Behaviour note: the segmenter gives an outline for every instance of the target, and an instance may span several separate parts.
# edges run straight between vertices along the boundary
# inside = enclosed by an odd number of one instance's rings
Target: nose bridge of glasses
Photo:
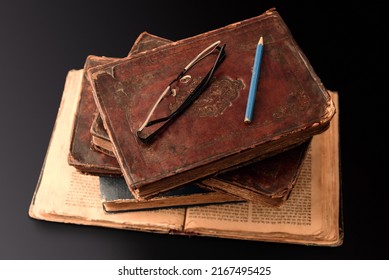
[[[212,67],[214,63],[214,57],[207,59],[203,59],[198,61],[185,71],[184,71],[174,80],[169,84],[170,90],[170,96],[174,96],[182,94],[186,95],[190,93],[202,79],[206,76],[208,72]]]
[[[184,76],[180,78],[180,83],[184,83],[185,84],[187,83],[191,80],[192,76],[187,74],[188,75],[184,75]]]
[[[172,101],[171,102],[175,103],[179,102],[183,98],[188,95],[189,95],[191,90],[193,90],[194,87],[197,79],[194,80],[195,76],[188,74],[181,77],[181,78],[170,85],[170,95],[165,97],[165,99],[169,99]],[[171,99],[172,96],[175,99]]]

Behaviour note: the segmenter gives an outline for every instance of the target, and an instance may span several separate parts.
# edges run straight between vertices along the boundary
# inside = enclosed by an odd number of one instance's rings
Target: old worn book
[[[90,133],[91,126],[93,122],[93,119],[99,115],[92,93],[91,86],[87,78],[86,70],[92,67],[117,60],[117,58],[100,57],[91,55],[87,57],[84,67],[84,75],[82,81],[82,93],[80,98],[75,120],[74,129],[69,154],[68,163],[82,172],[105,175],[122,175],[121,171],[116,159],[102,154],[101,151],[107,152],[101,148],[100,152],[91,148],[91,143],[93,143],[93,139]],[[147,32],[142,32],[131,49],[129,54],[141,52],[145,50],[155,48],[170,41],[166,39],[156,36]]]
[[[196,181],[195,184],[203,187],[202,193],[206,189],[220,191],[238,196],[246,200],[259,203],[262,202],[277,206],[281,206],[287,199],[294,186],[302,166],[303,161],[310,141],[306,142],[291,149],[268,158],[241,167],[227,172],[218,174],[210,178]],[[133,208],[134,197],[129,191],[122,188],[126,185],[122,178],[110,178],[112,179],[102,180],[103,187],[101,187],[103,202],[107,209],[110,208],[113,212],[116,207],[120,210],[125,210],[125,207]],[[113,151],[112,144],[103,126],[101,118],[97,115],[91,128],[92,140],[94,148],[110,156],[114,156]],[[113,187],[109,184],[120,186],[120,191]],[[167,193],[176,193],[175,188]],[[181,193],[183,188],[180,187],[178,193]],[[164,194],[157,195],[161,198]]]
[[[107,185],[101,188],[103,205],[107,211],[122,211],[163,206],[184,205],[212,203],[218,203],[224,201],[237,200],[236,196],[255,202],[265,202],[279,207],[286,200],[294,185],[302,164],[303,157],[307,149],[307,144],[302,144],[271,159],[268,159],[242,167],[228,173],[230,180],[225,175],[219,180],[217,176],[212,180],[208,180],[203,183],[198,181],[196,187],[192,185],[186,192],[182,186],[177,190],[172,190],[158,194],[153,200],[142,203],[134,203],[134,196],[124,189]],[[110,176],[122,174],[118,162],[110,157],[114,156],[112,144],[102,122],[100,115],[96,110],[89,82],[84,75],[82,83],[82,91],[76,116],[68,162],[82,172],[97,175],[105,175]],[[167,40],[143,31],[136,41],[130,53],[136,53],[145,49],[166,44]],[[114,60],[113,58],[91,56],[87,58],[84,69],[84,73],[89,67]],[[113,185],[122,186],[122,178],[100,181],[109,182]],[[88,127],[92,121],[89,135]],[[89,147],[92,143],[93,149]]]
[[[296,42],[282,18],[274,9],[255,17],[172,43],[100,66],[89,68],[88,74],[93,90],[93,95],[107,131],[114,148],[114,152],[130,190],[136,199],[147,199],[159,193],[205,177],[229,170],[256,160],[260,160],[282,152],[306,141],[327,129],[335,112],[333,101]],[[218,40],[225,45],[225,59],[219,64],[209,85],[198,99],[151,143],[145,144],[139,139],[139,131],[156,101],[167,86],[198,53]],[[243,122],[254,55],[259,36],[264,38],[264,50],[253,121],[249,126]],[[174,111],[181,102],[181,98],[198,86],[203,86],[202,79],[209,68],[209,61],[205,60],[193,67],[190,80],[184,79],[178,90],[178,94],[170,96],[170,104],[160,104],[165,109]]]
[[[211,190],[195,183],[185,185],[162,193],[148,200],[136,200],[130,191],[123,177],[100,176],[99,180],[100,192],[103,209],[108,212],[118,212],[131,211],[145,209],[154,209],[172,207],[181,207],[191,205],[203,205],[220,203],[244,201],[244,199],[225,192]]]
[[[83,75],[81,83],[81,94],[75,116],[71,141],[68,158],[68,163],[84,173],[103,176],[122,176],[121,170],[116,158],[107,155],[107,151],[103,148],[97,148],[97,150],[92,148],[93,136],[90,131],[94,119],[99,115],[92,95],[90,84],[85,74],[86,69],[101,64],[114,61],[115,58],[100,57],[91,55],[87,57],[83,71]],[[123,186],[122,178],[113,179],[105,178],[101,178],[102,203],[104,208],[107,212],[135,210],[178,206],[193,205],[228,202],[235,201],[242,201],[243,199],[225,192],[219,192],[197,185],[192,184],[169,192],[160,193],[157,197],[141,202],[137,203],[132,195],[121,187]],[[140,34],[130,52],[135,53],[165,44],[169,40],[144,32]]]
[[[159,233],[189,235],[205,236],[236,239],[328,246],[340,246],[343,241],[343,232],[340,208],[340,189],[338,121],[338,113],[327,131],[313,137],[307,156],[293,192],[283,206],[277,208],[261,204],[245,202],[214,204],[207,206],[179,207],[164,209],[135,211],[111,214],[106,212],[101,206],[99,183],[99,177],[80,173],[66,162],[72,134],[72,124],[78,104],[79,94],[81,90],[82,70],[69,72],[57,118],[47,152],[29,209],[29,216],[34,219],[53,222],[66,223]],[[337,104],[337,93],[332,93],[335,104]]]
[[[197,181],[191,185],[188,193],[192,192],[194,187],[202,192],[206,192],[206,189],[232,194],[245,200],[259,203],[263,202],[275,206],[281,206],[287,199],[294,186],[299,174],[310,140],[291,149],[268,158],[241,167],[227,172],[216,175],[212,178]],[[100,180],[103,205],[107,210],[114,211],[122,211],[136,209],[140,203],[133,205],[136,200],[129,190],[123,188],[127,186],[123,178],[109,178]],[[112,146],[109,137],[104,128],[100,115],[97,115],[91,127],[92,140],[94,148],[110,156],[114,156]],[[185,188],[180,187],[177,191],[174,189],[158,195],[157,197],[163,197],[166,193],[170,195],[177,193],[181,194]],[[200,185],[204,188],[199,189]]]
[[[260,203],[261,202],[276,206],[281,206],[288,198],[295,184],[301,169],[310,141],[308,141],[291,149],[268,158],[238,168],[227,172],[218,174],[210,178],[199,180],[187,185],[197,185],[196,189],[201,186],[204,189],[200,191],[205,193],[205,189],[232,194],[245,200]],[[117,208],[120,211],[133,209],[133,205],[136,200],[128,189],[124,190],[124,186],[127,186],[123,178],[110,178],[100,180],[103,205],[113,211]],[[177,191],[173,189],[156,196],[163,197],[167,193],[169,194],[182,193],[184,188],[180,187]],[[111,151],[109,139],[106,139],[106,144],[109,151]],[[100,135],[105,135],[102,129]],[[192,186],[189,192],[194,189]],[[101,152],[110,153],[105,151]]]
[[[172,190],[160,193],[154,198],[138,203],[132,194],[122,188],[124,186],[122,178],[112,179],[101,179],[101,197],[104,208],[107,212],[126,211],[165,207],[228,202],[233,201],[248,200],[256,202],[263,202],[279,207],[289,196],[302,165],[303,158],[308,146],[304,144],[285,152],[275,157],[251,164],[228,173],[231,178],[238,176],[239,180],[228,180],[225,176],[219,180],[218,178],[181,186],[176,190]],[[104,135],[105,130],[101,122],[97,124],[96,120],[99,116],[96,110],[89,83],[84,74],[81,86],[81,96],[76,114],[68,161],[70,165],[85,173],[104,176],[122,175],[121,171],[116,159],[106,155],[106,150],[113,151],[111,147],[92,149],[90,145],[94,142],[93,134],[89,134],[88,126],[95,127],[94,131]],[[84,70],[91,66],[114,60],[106,57],[88,56]],[[134,45],[140,44],[143,40],[162,40],[158,37],[147,33],[142,33]]]
[[[127,185],[123,177],[100,176],[100,188],[101,198],[104,209],[108,212],[129,211],[134,210],[178,206],[195,205],[236,201],[250,201],[256,203],[263,203],[279,207],[283,205],[288,198],[296,182],[302,167],[303,163],[310,141],[307,141],[301,145],[279,154],[231,171],[217,175],[212,178],[201,180],[186,184],[177,188],[161,193],[156,196],[146,200],[137,200],[129,190]]]
[[[115,157],[113,150],[112,144],[106,131],[103,122],[99,113],[97,114],[96,114],[94,118],[90,129],[91,137],[92,137],[91,141],[92,147],[96,150],[106,154],[112,157]]]
[[[109,175],[121,175],[121,171],[116,159],[91,148],[92,137],[89,131],[91,125],[94,117],[98,113],[96,107],[92,94],[90,83],[88,81],[84,70],[81,86],[81,93],[76,114],[74,121],[72,137],[68,157],[68,163],[72,166],[76,167],[79,171],[86,173],[93,171],[94,174]],[[86,61],[84,68],[85,69],[91,66],[112,61],[112,59],[103,57],[89,56]]]
[[[206,188],[212,190],[222,191],[242,198],[255,203],[264,203],[275,206],[282,206],[288,198],[296,183],[298,177],[301,171],[310,142],[310,139],[302,144],[281,153],[227,172],[221,173],[209,178],[199,181],[198,185]]]
[[[201,192],[212,191],[233,195],[228,201],[234,200],[238,197],[245,200],[257,203],[264,203],[275,206],[281,206],[288,198],[295,184],[302,167],[303,163],[310,141],[308,141],[300,145],[289,150],[276,155],[248,165],[205,179],[186,184],[185,186],[190,186],[187,194],[191,194],[194,189],[194,185],[196,185],[195,189],[202,188]],[[138,207],[141,204],[133,205],[136,200],[130,191],[122,189],[127,185],[123,178],[109,178],[100,180],[103,205],[114,212],[116,207],[118,211],[131,210]],[[177,189],[175,188],[169,191],[164,192],[150,199],[140,201],[146,202],[152,200],[156,203],[168,194],[168,196],[185,193],[185,187],[182,186]],[[201,204],[197,200],[196,196],[192,196],[193,202],[188,204]],[[208,199],[202,202],[207,204],[215,193],[211,197],[210,193]],[[219,194],[216,195],[221,199],[224,198]],[[214,202],[222,202],[216,198]]]

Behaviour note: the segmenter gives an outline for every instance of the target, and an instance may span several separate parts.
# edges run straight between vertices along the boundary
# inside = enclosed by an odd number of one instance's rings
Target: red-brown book
[[[288,197],[294,185],[300,169],[308,145],[304,144],[291,150],[274,157],[229,172],[230,176],[240,176],[239,185],[232,181],[228,184],[226,179],[218,180],[209,180],[190,185],[187,193],[184,186],[177,191],[165,192],[150,200],[145,203],[134,203],[134,197],[123,189],[123,182],[122,178],[101,179],[102,202],[107,211],[125,211],[144,208],[161,207],[181,205],[216,203],[241,200],[234,195],[227,195],[231,192],[234,193],[238,192],[238,196],[243,199],[258,202],[265,202],[272,205],[280,206]],[[70,152],[68,162],[82,172],[97,175],[122,175],[120,167],[117,160],[113,158],[113,148],[100,116],[96,110],[89,83],[84,75],[82,83],[81,95],[75,121]],[[143,31],[136,41],[132,50],[142,50],[138,45],[151,48],[169,41]],[[85,71],[88,67],[102,63],[106,63],[113,60],[112,58],[89,56],[85,64]],[[232,189],[226,192],[227,187],[235,188],[238,186],[237,190]],[[88,131],[91,121],[90,135]]]
[[[114,148],[114,152],[130,190],[136,199],[147,199],[159,193],[208,176],[229,170],[256,160],[263,159],[299,145],[327,129],[335,112],[335,107],[332,99],[300,48],[280,15],[273,9],[255,17],[169,44],[100,66],[94,67],[88,70],[89,79],[92,85],[94,98]],[[181,72],[191,59],[206,47],[219,40],[225,45],[226,57],[214,74],[213,80],[197,101],[159,136],[150,144],[143,144],[137,136],[137,132],[154,104],[169,82]],[[264,50],[253,121],[249,126],[243,120],[251,76],[251,71],[257,43],[260,36],[264,37]],[[200,79],[194,79],[180,90],[184,93],[190,91]],[[192,76],[199,77],[209,65],[199,65]]]
[[[91,147],[93,140],[90,131],[94,118],[98,116],[97,108],[93,98],[91,85],[87,78],[86,70],[92,67],[117,60],[118,58],[101,57],[91,55],[87,57],[84,67],[84,75],[81,86],[82,90],[74,125],[68,161],[69,164],[75,167],[79,170],[86,173],[92,173],[96,175],[121,175],[122,173],[117,161],[115,158],[109,157]],[[133,54],[157,47],[172,41],[144,32],[137,38],[129,54]]]
[[[288,198],[295,185],[303,164],[310,142],[310,140],[296,147],[268,158],[241,167],[231,171],[219,174],[211,178],[200,180],[195,183],[198,186],[209,190],[227,193],[255,203],[264,203],[276,206],[281,206]],[[126,208],[133,207],[133,195],[128,191],[123,190],[123,183],[121,178],[117,179],[102,179],[101,189],[107,209],[111,206],[111,209],[117,208],[122,210]],[[113,149],[109,137],[104,128],[100,115],[97,115],[91,129],[93,148],[112,157],[113,156]],[[121,186],[120,191],[112,189],[106,181],[112,182],[116,185]],[[170,192],[175,195],[175,189]],[[166,197],[166,192],[160,196]],[[192,183],[191,189],[195,188]]]
[[[117,58],[100,57],[91,55],[87,57],[84,67],[84,73],[81,83],[80,96],[76,113],[74,117],[74,122],[68,158],[68,163],[81,172],[93,175],[99,175],[101,195],[101,201],[104,209],[108,212],[119,212],[146,209],[208,204],[243,201],[243,199],[225,192],[218,192],[197,184],[188,184],[170,192],[164,192],[152,199],[140,202],[136,201],[129,191],[124,190],[122,174],[120,167],[115,157],[109,156],[109,152],[92,143],[97,139],[90,134],[91,126],[97,128],[96,125],[101,125],[98,132],[103,134],[104,128],[101,123],[93,125],[94,119],[99,116],[92,94],[91,87],[85,72],[88,68],[101,64],[111,62],[117,60]],[[171,41],[151,34],[144,32],[139,35],[131,50],[130,54],[157,47]]]

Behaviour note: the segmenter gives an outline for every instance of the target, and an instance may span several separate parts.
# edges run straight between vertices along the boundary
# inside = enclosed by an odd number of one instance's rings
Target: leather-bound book
[[[91,126],[90,131],[92,138],[92,145],[93,149],[95,149],[112,157],[115,157],[113,150],[112,144],[106,131],[101,117],[100,114],[96,114],[96,115]]]
[[[97,123],[96,120],[99,116],[92,94],[90,84],[85,73],[88,68],[101,64],[114,61],[116,58],[101,57],[90,55],[85,62],[81,84],[81,91],[77,109],[74,119],[70,148],[68,156],[68,163],[83,173],[100,176],[101,200],[103,208],[108,212],[118,212],[147,209],[173,207],[176,206],[199,205],[214,203],[222,203],[236,201],[243,201],[244,199],[228,193],[211,190],[207,187],[201,186],[198,184],[189,184],[175,190],[169,192],[165,192],[154,198],[140,203],[133,197],[123,179],[121,170],[119,165],[111,150],[113,148],[92,144],[98,139],[95,134],[99,134],[106,135],[102,122]],[[130,54],[157,47],[171,41],[143,31],[139,36],[131,49]],[[96,130],[93,135],[90,132],[92,127]]]
[[[263,203],[275,206],[282,206],[288,198],[293,189],[300,174],[311,141],[309,140],[302,144],[289,150],[253,163],[241,167],[224,173],[220,173],[211,178],[201,180],[198,185],[211,190],[220,191],[234,195],[254,203]]]
[[[231,202],[241,202],[245,201],[244,199],[222,191],[212,190],[195,183],[187,184],[162,193],[150,199],[144,200],[137,200],[129,190],[127,185],[123,177],[101,176],[99,179],[101,202],[104,210],[111,213],[124,212],[149,209],[157,209],[177,207],[202,205],[206,205]]]
[[[327,129],[335,112],[335,107],[333,101],[280,15],[273,9],[255,17],[251,18],[131,56],[114,62],[88,69],[88,76],[92,86],[94,98],[114,148],[114,152],[130,190],[136,199],[147,199],[162,192],[219,172],[223,172],[254,160],[259,160],[282,152],[306,141]],[[142,127],[151,109],[167,86],[198,54],[216,41],[220,41],[225,47],[225,57],[216,70],[209,85],[198,99],[181,115],[150,143],[145,144],[140,140],[138,132]],[[246,107],[253,61],[259,36],[264,37],[264,50],[252,124],[246,124],[243,120]],[[204,62],[197,65],[191,74],[193,78],[184,85],[180,85],[179,91],[164,108],[174,110],[182,97],[196,87],[201,86],[210,65]]]
[[[91,148],[92,138],[90,131],[94,116],[98,114],[92,93],[90,84],[84,72],[81,87],[81,94],[73,126],[73,130],[70,147],[68,158],[68,163],[76,168],[80,171],[86,173],[92,173],[96,175],[101,174],[120,175],[121,171],[116,159]],[[83,68],[86,69],[92,65],[96,65],[113,61],[109,58],[97,57],[89,56]]]
[[[100,179],[100,188],[103,206],[108,212],[127,211],[141,209],[146,209],[170,206],[185,205],[195,205],[226,202],[231,201],[249,201],[255,203],[260,203],[279,207],[283,205],[289,197],[296,183],[302,168],[311,141],[307,141],[300,145],[289,150],[268,158],[241,167],[206,179],[193,182],[173,189],[169,191],[163,192],[152,198],[145,200],[136,200],[128,188],[123,177],[113,176],[106,177],[102,176]]]
[[[87,78],[86,70],[92,67],[117,60],[117,58],[102,57],[90,55],[86,60],[84,67],[84,75],[82,81],[82,90],[74,125],[71,144],[68,159],[68,163],[84,173],[92,173],[96,175],[121,175],[122,173],[117,161],[115,158],[107,156],[100,152],[90,147],[93,141],[90,131],[93,119],[99,115],[92,93],[91,85]],[[154,48],[167,43],[171,41],[145,32],[143,32],[138,38],[131,49],[129,54],[135,53]]]
[[[205,189],[232,194],[245,200],[257,203],[264,203],[275,206],[282,206],[289,196],[295,185],[300,172],[311,141],[309,140],[298,146],[268,158],[238,168],[227,172],[218,174],[210,178],[198,181],[191,185],[190,190],[194,189],[193,185],[203,187],[202,193],[206,192]],[[123,189],[124,179],[120,178],[100,179],[100,187],[105,208],[114,211],[115,208],[122,211],[136,209],[140,205],[134,205],[135,200],[130,191]],[[94,148],[113,157],[113,151],[112,144],[103,126],[101,117],[97,114],[91,129],[93,145]],[[167,196],[175,198],[175,190],[172,190]],[[177,193],[183,193],[182,186]],[[120,188],[112,187],[114,186],[120,186]],[[160,194],[160,198],[164,196]]]
[[[257,203],[264,203],[275,206],[281,206],[288,198],[295,184],[301,170],[305,156],[309,147],[310,140],[296,147],[268,158],[238,168],[224,173],[217,174],[211,178],[198,181],[195,184],[206,189],[232,194],[245,200]],[[101,179],[101,191],[104,198],[104,203],[107,207],[112,209],[117,208],[123,210],[127,208],[131,209],[138,206],[133,205],[134,198],[129,190],[123,190],[123,178],[112,178],[108,180]],[[93,146],[97,150],[110,156],[114,156],[112,146],[109,137],[104,128],[100,115],[97,115],[92,125],[91,131]],[[109,184],[122,186],[119,191]],[[175,194],[174,189],[169,197],[171,197]]]
[[[171,206],[179,204],[184,205],[217,203],[225,201],[237,201],[236,194],[242,199],[257,202],[264,202],[271,205],[280,206],[285,202],[293,188],[301,167],[304,155],[308,145],[304,144],[273,157],[251,164],[228,173],[231,178],[239,176],[241,180],[228,181],[222,176],[220,181],[217,176],[210,180],[200,181],[190,185],[187,190],[183,185],[178,191],[174,190],[162,193],[153,199],[149,199],[146,203],[138,203],[130,192],[123,189],[124,184],[120,167],[113,153],[113,147],[100,115],[96,110],[89,82],[84,76],[82,82],[81,95],[77,112],[75,116],[75,121],[70,152],[68,162],[82,172],[97,175],[115,176],[120,178],[101,179],[101,193],[103,206],[106,210],[111,212]],[[143,32],[136,41],[131,50],[135,52],[147,47],[152,48],[159,45],[166,44],[169,40],[147,33]],[[92,66],[113,61],[113,58],[89,56],[86,61],[84,71]],[[90,135],[88,132],[91,122]],[[235,193],[235,195],[228,195],[228,193]]]

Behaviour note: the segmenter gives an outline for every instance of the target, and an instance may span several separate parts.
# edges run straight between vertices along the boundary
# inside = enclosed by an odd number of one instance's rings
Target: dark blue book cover
[[[102,203],[105,211],[110,212],[118,212],[136,210],[153,209],[171,207],[176,207],[192,205],[203,205],[213,203],[220,203],[238,201],[242,201],[243,199],[230,194],[218,191],[215,191],[201,187],[195,183],[185,185],[160,194],[150,199],[144,200],[136,200],[130,191],[123,177],[116,177],[102,176],[99,178],[100,182],[100,190]]]

